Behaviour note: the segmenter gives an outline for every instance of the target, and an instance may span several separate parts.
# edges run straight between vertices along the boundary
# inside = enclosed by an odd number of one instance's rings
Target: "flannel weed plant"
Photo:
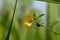
[[[36,18],[36,14],[29,14],[25,15],[25,17],[24,24],[29,27],[34,24],[32,23],[35,21],[37,27],[43,26],[44,27],[55,34],[58,35],[58,33],[57,33],[46,26],[42,23],[38,22],[42,20],[37,20],[43,16],[45,15],[43,14],[42,14],[37,17]]]

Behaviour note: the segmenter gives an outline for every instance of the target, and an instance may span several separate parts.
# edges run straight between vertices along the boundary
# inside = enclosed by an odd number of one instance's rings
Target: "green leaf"
[[[42,14],[38,16],[37,19],[41,18],[41,17],[45,15],[43,14]]]
[[[35,21],[36,19],[36,14],[33,14],[34,18]]]

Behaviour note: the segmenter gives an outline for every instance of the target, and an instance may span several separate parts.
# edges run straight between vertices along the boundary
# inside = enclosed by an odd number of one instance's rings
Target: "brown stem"
[[[44,27],[55,34],[58,35],[58,33],[57,33],[46,26],[42,25],[40,25]]]

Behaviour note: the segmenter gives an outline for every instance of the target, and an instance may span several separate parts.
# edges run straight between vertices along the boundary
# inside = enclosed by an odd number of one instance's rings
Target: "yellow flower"
[[[24,24],[28,26],[31,26],[34,21],[34,18],[32,14],[27,14],[29,15],[25,15],[25,17]]]

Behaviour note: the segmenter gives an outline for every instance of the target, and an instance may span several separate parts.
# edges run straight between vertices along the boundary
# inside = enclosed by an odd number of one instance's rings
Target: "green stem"
[[[9,28],[8,33],[6,39],[7,40],[9,40],[10,33],[12,28],[13,21],[16,9],[17,4],[17,0],[16,0],[14,10],[11,22]]]

